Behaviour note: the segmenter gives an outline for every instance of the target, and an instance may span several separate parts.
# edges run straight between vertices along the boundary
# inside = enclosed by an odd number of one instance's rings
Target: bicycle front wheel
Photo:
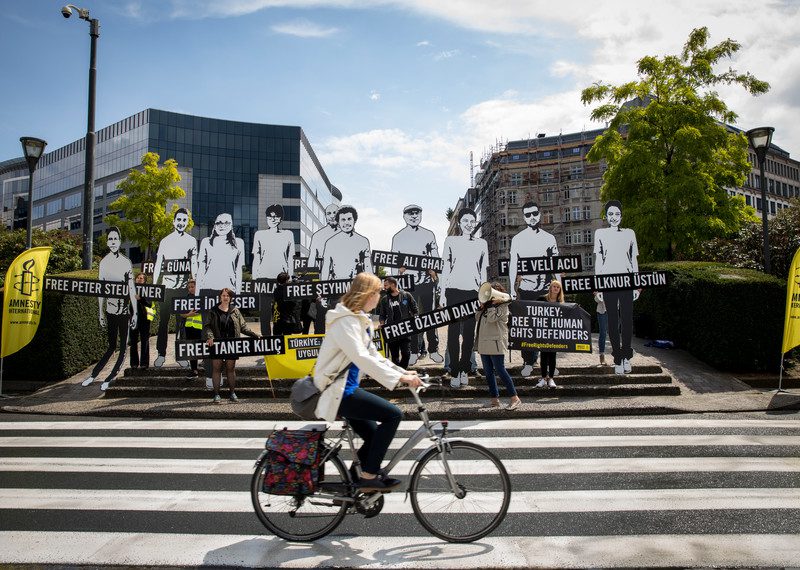
[[[472,542],[485,536],[496,528],[502,521],[508,510],[511,493],[510,479],[501,461],[489,450],[477,444],[467,441],[454,441],[445,444],[443,453],[435,448],[428,451],[420,460],[412,475],[410,483],[411,504],[416,517],[426,530],[438,537],[450,542]],[[455,491],[447,473],[452,475]]]
[[[276,495],[268,494],[263,491],[263,483],[268,459],[267,455],[259,461],[251,482],[251,496],[255,511],[259,519],[265,527],[276,535],[290,541],[312,541],[327,535],[339,525],[346,515],[348,503],[340,499],[348,493],[349,476],[340,458],[336,455],[331,455],[323,462],[319,485],[316,492],[310,495]]]

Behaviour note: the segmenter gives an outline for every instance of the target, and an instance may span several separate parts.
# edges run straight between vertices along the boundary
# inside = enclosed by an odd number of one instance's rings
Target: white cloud
[[[300,19],[271,26],[272,31],[277,33],[295,36],[303,38],[324,38],[336,34],[339,30],[334,27],[323,27],[313,22],[304,19]]]
[[[434,58],[435,61],[440,61],[445,59],[449,59],[457,56],[460,54],[460,50],[456,49],[450,50],[442,51],[435,55]]]
[[[431,44],[428,40],[424,40],[419,42],[416,44],[416,47],[424,47],[431,46]]]
[[[378,91],[372,90],[369,97],[371,101],[378,101],[381,99],[381,95]]]

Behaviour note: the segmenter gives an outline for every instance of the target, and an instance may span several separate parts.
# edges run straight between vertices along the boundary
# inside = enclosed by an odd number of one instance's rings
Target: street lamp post
[[[765,169],[766,155],[770,145],[772,136],[774,131],[774,127],[759,127],[747,131],[749,142],[756,154],[759,163],[760,175],[760,183],[762,207],[763,240],[764,258],[764,269],[765,273],[770,273],[770,258],[768,234],[768,203],[766,194],[767,184],[765,176]]]
[[[79,18],[89,22],[91,43],[90,54],[89,79],[87,131],[85,142],[85,177],[83,213],[83,269],[90,269],[92,264],[93,242],[94,196],[94,158],[96,141],[95,124],[96,61],[97,39],[99,35],[99,20],[90,18],[88,9],[84,9],[68,4],[61,9],[61,13],[66,18],[70,18],[74,9],[78,14]]]
[[[32,249],[32,230],[33,208],[33,176],[38,162],[42,155],[47,144],[45,140],[33,137],[21,137],[20,139],[29,170],[28,207],[27,234],[26,249]]]

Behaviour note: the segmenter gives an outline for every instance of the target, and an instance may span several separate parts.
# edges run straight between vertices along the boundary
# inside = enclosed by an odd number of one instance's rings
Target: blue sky
[[[620,82],[635,79],[635,61],[644,55],[678,54],[691,28],[708,25],[713,43],[731,36],[744,46],[731,64],[773,84],[771,93],[755,99],[736,87],[719,89],[746,128],[764,124],[776,126],[775,142],[800,157],[800,132],[795,126],[800,104],[800,1],[678,0],[653,6],[633,1],[574,1],[382,0],[216,0],[98,0],[82,5],[101,21],[98,63],[97,128],[149,107],[227,119],[302,126],[332,180],[361,214],[357,230],[371,239],[373,248],[387,248],[392,234],[402,226],[401,209],[409,201],[423,206],[423,224],[445,237],[444,212],[469,185],[469,152],[475,152],[475,163],[499,141],[516,140],[542,131],[549,134],[596,128],[579,99],[580,89],[596,81]],[[3,0],[0,16],[0,39],[5,77],[0,118],[0,161],[21,155],[18,137],[29,134],[47,139],[51,151],[85,134],[89,25],[75,17],[65,21],[59,12],[63,3],[50,0]],[[387,223],[386,213],[396,212],[397,224]]]

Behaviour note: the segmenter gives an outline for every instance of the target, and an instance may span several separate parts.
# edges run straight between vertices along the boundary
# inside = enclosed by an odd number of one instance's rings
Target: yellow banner
[[[800,345],[800,249],[798,249],[793,258],[787,280],[787,292],[786,313],[783,338],[782,352],[784,354],[796,346]]]
[[[36,334],[42,313],[42,296],[44,276],[52,247],[38,247],[27,250],[18,256],[10,266],[6,275],[3,300],[2,327],[2,345],[0,349],[0,357],[4,358],[18,351],[28,344]]]
[[[264,356],[268,375],[270,379],[276,378],[287,379],[301,378],[311,373],[316,361],[318,350],[325,335],[286,335],[284,338],[285,354]],[[373,335],[373,341],[379,353],[386,357],[385,343],[379,329]]]

